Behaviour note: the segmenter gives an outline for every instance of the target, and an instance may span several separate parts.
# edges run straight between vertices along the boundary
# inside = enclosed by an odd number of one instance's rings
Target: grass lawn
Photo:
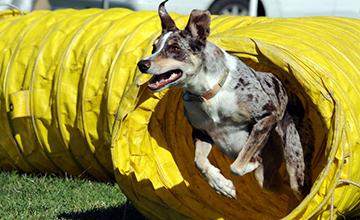
[[[126,197],[121,191],[117,184],[106,183],[89,180],[82,180],[70,177],[58,177],[51,175],[40,175],[18,174],[15,172],[5,172],[0,170],[0,220],[28,219],[41,220],[53,219],[84,220],[109,220],[113,219],[136,220],[145,220],[147,219],[130,204],[126,206]],[[349,220],[360,220],[360,217],[356,217]]]
[[[142,220],[147,219],[139,213],[131,204],[126,207],[126,198],[118,186],[119,185],[88,180],[84,180],[68,177],[58,177],[50,175],[40,175],[18,174],[15,172],[6,172],[0,170],[0,219],[82,219],[132,219]]]

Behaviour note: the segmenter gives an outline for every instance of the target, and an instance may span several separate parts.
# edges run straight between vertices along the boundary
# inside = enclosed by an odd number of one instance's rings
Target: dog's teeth
[[[177,74],[176,73],[172,73],[169,79],[171,79],[176,78]]]

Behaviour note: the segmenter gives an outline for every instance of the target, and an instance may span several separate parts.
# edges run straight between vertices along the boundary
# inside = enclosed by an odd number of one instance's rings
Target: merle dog
[[[311,163],[313,147],[313,139],[310,121],[305,115],[301,101],[296,97],[289,97],[281,81],[274,75],[270,73],[257,72],[247,66],[236,57],[229,54],[215,45],[207,41],[210,31],[211,16],[209,11],[192,10],[188,23],[184,30],[179,30],[166,10],[165,1],[160,4],[158,13],[160,17],[162,26],[162,33],[154,42],[152,55],[141,60],[138,65],[141,72],[155,75],[147,86],[151,91],[156,92],[169,88],[176,87],[184,88],[184,108],[186,117],[193,128],[193,137],[195,148],[195,165],[204,176],[212,188],[218,193],[236,199],[236,190],[233,183],[222,175],[219,169],[213,166],[207,158],[212,148],[213,142],[228,157],[234,160],[230,167],[230,172],[234,175],[241,176],[254,170],[255,177],[263,190],[281,194],[286,193],[290,198],[289,209],[294,208],[306,195],[310,191],[311,183]],[[290,189],[280,174],[279,169],[284,160],[290,184]]]

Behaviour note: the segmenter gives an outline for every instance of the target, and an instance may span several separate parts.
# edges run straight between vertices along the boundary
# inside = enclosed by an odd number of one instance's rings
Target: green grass
[[[89,180],[82,180],[70,177],[59,177],[51,175],[40,175],[18,174],[15,172],[5,172],[0,170],[0,220],[28,219],[43,220],[51,219],[86,220],[110,220],[115,219],[138,220],[145,220],[147,219],[130,204],[126,206],[126,198],[117,185]],[[360,220],[360,217],[355,217],[350,220]]]
[[[18,174],[15,172],[5,172],[0,170],[0,219],[91,219],[123,219],[125,211],[125,219],[136,219],[140,220],[145,219],[131,204],[126,206],[126,198],[117,185],[113,184],[88,180],[84,180],[68,177],[58,177],[50,175],[40,175]]]

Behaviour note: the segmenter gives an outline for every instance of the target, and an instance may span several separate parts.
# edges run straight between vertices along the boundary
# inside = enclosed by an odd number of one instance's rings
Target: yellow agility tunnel
[[[137,61],[151,53],[152,43],[161,33],[161,27],[157,12],[135,12],[125,9],[97,9],[77,10],[69,9],[56,11],[36,11],[23,16],[14,10],[0,13],[0,103],[1,107],[0,140],[0,168],[8,170],[14,169],[24,172],[43,172],[87,177],[107,181],[116,181],[129,199],[143,214],[152,219],[326,219],[343,216],[350,217],[360,215],[360,190],[356,185],[360,183],[359,113],[360,109],[360,21],[355,19],[326,17],[279,19],[230,16],[214,16],[212,20],[210,41],[241,59],[248,65],[259,71],[269,71],[279,76],[289,90],[296,92],[302,100],[314,126],[316,151],[313,161],[313,184],[311,192],[296,209],[286,216],[287,197],[262,193],[251,173],[239,178],[229,174],[230,161],[215,147],[209,157],[211,163],[220,168],[224,176],[232,180],[237,188],[238,199],[234,200],[216,194],[193,165],[194,149],[191,136],[191,129],[183,113],[182,89],[174,89],[153,94],[147,90],[146,82],[150,76],[140,74],[136,67]],[[179,28],[184,28],[189,16],[171,14]]]

